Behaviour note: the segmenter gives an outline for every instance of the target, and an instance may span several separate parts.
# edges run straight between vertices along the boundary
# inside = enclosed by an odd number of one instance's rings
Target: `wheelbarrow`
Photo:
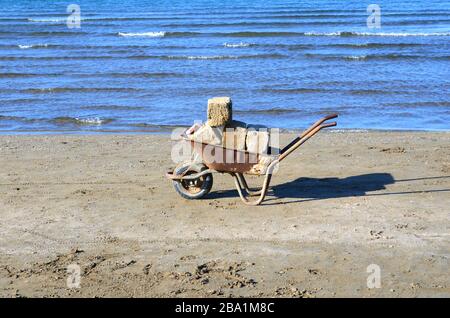
[[[253,153],[246,151],[227,148],[220,145],[214,145],[203,143],[189,139],[185,133],[180,136],[182,140],[189,143],[192,150],[192,157],[190,161],[181,163],[174,169],[167,172],[166,177],[171,180],[176,191],[179,195],[186,199],[200,199],[207,195],[211,190],[213,183],[213,173],[225,173],[231,175],[234,179],[236,188],[241,199],[246,205],[259,205],[264,199],[267,193],[273,172],[277,168],[279,163],[322,129],[324,128],[336,126],[336,122],[324,123],[327,121],[338,117],[337,113],[320,119],[279,151],[269,148],[269,155]],[[250,189],[243,174],[248,174],[264,176],[264,180],[260,189]],[[267,163],[261,168],[261,160]]]

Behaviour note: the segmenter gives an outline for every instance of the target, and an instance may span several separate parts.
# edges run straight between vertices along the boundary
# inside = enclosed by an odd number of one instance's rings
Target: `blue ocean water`
[[[168,1],[119,0],[99,1],[1,0],[0,5],[0,133],[160,131],[173,125],[189,125],[195,120],[205,119],[207,99],[214,96],[231,96],[233,100],[234,118],[248,122],[284,128],[303,128],[323,114],[340,113],[339,128],[450,130],[450,2],[437,0],[427,1],[385,1],[339,0],[311,1],[214,0]],[[80,28],[67,28],[67,6],[71,4],[78,4],[81,10]],[[367,27],[368,5],[375,2],[381,9],[381,28]]]

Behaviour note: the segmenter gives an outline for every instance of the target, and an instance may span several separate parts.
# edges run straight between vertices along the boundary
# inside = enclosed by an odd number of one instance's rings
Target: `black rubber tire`
[[[210,191],[212,187],[213,183],[213,177],[211,173],[210,173],[193,180],[187,180],[173,181],[173,185],[177,193],[182,197],[189,200],[200,199],[207,195]],[[189,169],[185,175],[193,174],[198,173],[208,168],[201,164],[196,164],[191,166],[191,164],[186,164],[180,166],[175,169],[174,174],[178,175]]]

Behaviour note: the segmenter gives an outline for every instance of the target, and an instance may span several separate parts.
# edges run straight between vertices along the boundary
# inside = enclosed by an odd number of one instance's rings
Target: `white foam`
[[[241,42],[239,43],[224,43],[223,46],[225,47],[232,48],[247,47],[248,47],[252,44],[248,43]]]
[[[322,33],[318,32],[305,32],[305,35],[308,36],[340,36],[341,34],[341,32]]]
[[[201,56],[183,56],[185,55],[177,56],[173,55],[169,56],[165,56],[165,58],[174,59],[178,59],[199,60],[215,60],[234,59],[255,58],[267,58],[283,56],[276,54],[257,54],[255,55],[223,55]]]
[[[327,33],[315,32],[307,32],[303,35],[310,36],[368,36],[391,37],[402,37],[425,36],[450,36],[450,32],[436,33],[406,33],[384,32],[373,32],[375,33],[367,32],[331,32]]]
[[[43,23],[48,22],[64,22],[68,20],[65,18],[48,18],[38,19],[28,18],[28,21],[33,22],[39,22]]]
[[[161,31],[159,32],[152,32],[134,33],[129,33],[119,32],[118,35],[124,37],[164,37],[166,33],[166,32]]]
[[[192,60],[201,60],[218,59],[231,59],[240,58],[237,56],[188,56],[187,59]]]
[[[173,55],[169,56],[168,56],[165,58],[172,59],[178,59],[197,60],[211,60],[230,59],[237,59],[240,57],[238,56],[229,56],[225,55],[205,56],[189,56],[181,55],[179,56]]]
[[[35,45],[19,45],[17,46],[21,49],[29,49],[35,47],[47,47],[47,44],[39,44]]]
[[[358,32],[354,33],[357,35],[370,36],[379,36],[383,37],[384,36],[399,37],[418,36],[449,36],[450,34],[450,33],[393,33],[395,32],[387,33],[356,33]]]
[[[83,124],[96,125],[100,125],[104,123],[104,120],[101,119],[97,117],[93,117],[95,118],[76,118],[77,121]]]
[[[345,58],[352,60],[364,60],[368,57],[365,55],[361,55],[363,56],[346,56]]]

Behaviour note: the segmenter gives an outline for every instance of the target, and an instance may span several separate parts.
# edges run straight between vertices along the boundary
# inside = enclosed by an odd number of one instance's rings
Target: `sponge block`
[[[269,142],[270,135],[268,130],[266,127],[257,125],[248,125],[247,127],[248,129],[246,139],[246,147],[248,152],[261,154],[267,153]]]
[[[226,125],[224,129],[222,141],[223,147],[233,149],[241,150],[245,150],[246,142],[247,128],[245,123],[238,121],[232,120]]]
[[[208,100],[208,109],[207,116],[208,120],[207,122],[209,126],[214,127],[223,126],[227,124],[228,122],[232,120],[232,100],[228,97],[216,97]]]
[[[222,143],[223,126],[213,127],[209,126],[208,124],[204,124],[193,134],[189,136],[192,140],[206,144],[219,145]]]

